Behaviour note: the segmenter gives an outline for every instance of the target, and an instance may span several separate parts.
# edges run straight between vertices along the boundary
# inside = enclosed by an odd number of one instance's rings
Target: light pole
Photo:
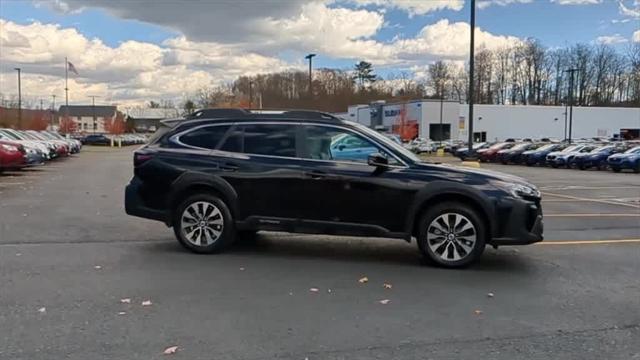
[[[469,86],[468,103],[469,107],[468,116],[469,121],[468,132],[468,151],[471,155],[473,144],[473,105],[474,83],[474,46],[475,18],[475,0],[471,0],[470,3],[471,8],[470,11],[470,47],[469,64],[470,68],[469,73]]]
[[[253,83],[250,79],[249,81],[249,108],[252,108],[252,87]]]
[[[564,71],[570,73],[569,95],[569,121],[568,138],[568,142],[571,143],[572,141],[572,121],[573,99],[574,77],[575,72],[579,71],[578,70],[577,68],[572,68]]]
[[[56,96],[55,94],[51,94],[52,98],[51,115],[50,121],[51,123],[51,130],[53,130],[54,121],[55,107],[55,100]]]
[[[88,97],[92,98],[92,106],[93,124],[93,134],[97,133],[96,132],[96,121],[95,102],[95,98],[100,96],[89,95]]]
[[[442,145],[443,137],[443,104],[444,98],[441,94],[440,99],[440,123],[439,125],[440,133],[439,135],[440,145]]]
[[[316,56],[316,54],[312,53],[309,54],[304,57],[309,60],[309,96],[311,100],[313,98],[312,83],[312,58]]]
[[[21,97],[21,68],[13,68],[17,71],[18,87],[18,129],[21,129],[22,123],[22,118]]]

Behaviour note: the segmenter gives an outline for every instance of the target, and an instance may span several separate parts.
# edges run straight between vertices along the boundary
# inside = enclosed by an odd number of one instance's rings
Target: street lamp
[[[17,71],[18,87],[18,129],[21,129],[22,122],[22,118],[21,97],[21,68],[16,67],[18,68],[13,68]]]
[[[572,139],[572,121],[573,99],[574,77],[575,72],[576,72],[580,69],[574,68],[570,69],[564,70],[570,74],[569,95],[569,121],[568,138],[568,142],[571,143]]]
[[[474,43],[475,21],[475,0],[471,0],[470,3],[471,8],[470,15],[470,47],[469,64],[470,68],[469,75],[469,89],[468,100],[469,110],[468,117],[469,121],[468,132],[468,151],[470,155],[472,153],[473,141],[473,105],[474,83]]]
[[[309,60],[309,97],[311,98],[313,97],[312,86],[312,58],[316,56],[316,54],[312,53],[309,54],[304,57]]]

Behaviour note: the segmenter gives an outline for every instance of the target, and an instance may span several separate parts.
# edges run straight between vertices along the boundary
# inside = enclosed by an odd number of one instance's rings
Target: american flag
[[[76,75],[80,75],[79,74],[75,67],[71,62],[67,61],[68,65],[68,71],[75,73]]]

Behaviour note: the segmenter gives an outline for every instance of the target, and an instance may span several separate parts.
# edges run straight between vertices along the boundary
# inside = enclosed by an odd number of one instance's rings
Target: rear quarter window
[[[199,148],[210,149],[212,150],[217,148],[219,144],[231,126],[225,125],[219,126],[209,126],[195,129],[179,136],[178,141],[182,144]]]

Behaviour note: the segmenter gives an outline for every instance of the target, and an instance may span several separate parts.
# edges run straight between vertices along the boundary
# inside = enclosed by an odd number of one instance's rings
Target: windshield
[[[614,147],[612,146],[600,146],[602,147],[598,147],[592,150],[591,149],[591,153],[597,153],[603,151],[608,150]]]
[[[632,148],[626,151],[625,150],[625,154],[627,154],[640,153],[640,146],[639,146]]]
[[[531,146],[531,144],[527,143],[522,143],[524,144],[519,144],[513,147],[512,150],[522,150],[527,148]]]
[[[548,145],[544,145],[538,148],[537,150],[542,151],[550,150],[557,146],[556,144],[546,144]]]
[[[570,146],[561,151],[567,153],[575,151],[579,151],[583,146],[577,145],[573,145],[575,146]]]
[[[478,144],[474,144],[472,148],[474,149],[478,149],[486,145],[486,143],[476,143]]]
[[[404,148],[404,147],[389,139],[387,137],[372,129],[363,125],[349,121],[345,122],[355,127],[369,136],[384,144],[387,147],[399,153],[413,161],[418,162],[424,161],[421,159],[412,152]]]

